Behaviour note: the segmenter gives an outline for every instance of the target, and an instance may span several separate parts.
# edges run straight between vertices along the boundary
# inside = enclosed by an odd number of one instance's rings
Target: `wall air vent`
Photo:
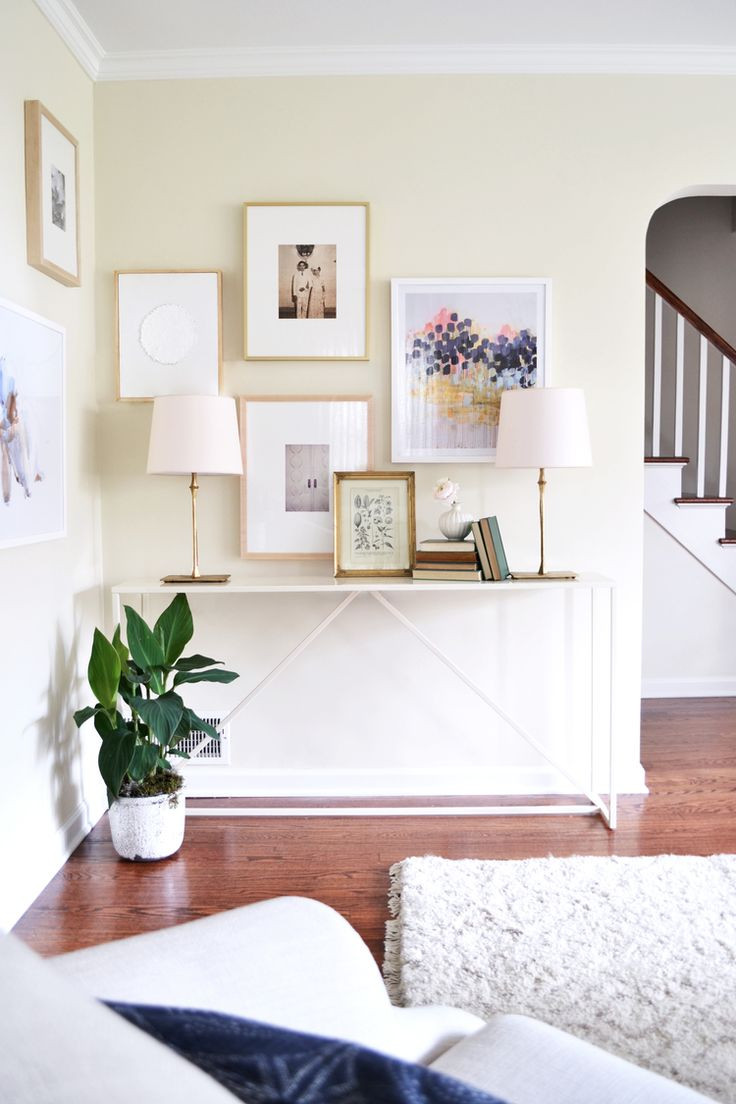
[[[191,757],[187,760],[180,760],[181,765],[185,768],[199,764],[219,764],[226,765],[230,763],[230,734],[228,724],[221,733],[219,740],[214,740],[203,732],[194,730],[178,744],[179,748]],[[221,717],[204,717],[205,721],[216,728],[221,722]]]

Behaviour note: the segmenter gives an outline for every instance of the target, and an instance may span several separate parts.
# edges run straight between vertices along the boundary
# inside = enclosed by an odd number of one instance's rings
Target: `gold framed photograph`
[[[415,473],[370,471],[354,472],[334,472],[335,531],[334,536],[334,577],[383,576],[411,577],[415,553]]]
[[[244,203],[244,359],[271,360],[368,360],[368,241],[369,205],[364,202]]]
[[[71,133],[37,100],[25,101],[26,220],[28,264],[67,286],[80,286],[78,143]]]

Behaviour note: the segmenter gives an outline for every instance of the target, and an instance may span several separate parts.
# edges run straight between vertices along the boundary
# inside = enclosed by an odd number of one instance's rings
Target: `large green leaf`
[[[189,721],[189,731],[200,731],[205,734],[216,740],[220,738],[219,733],[215,727],[205,721],[190,709],[185,708],[185,712]]]
[[[224,661],[218,661],[208,657],[203,656],[198,653],[189,657],[179,659],[173,666],[178,671],[188,671],[211,666],[222,663]]]
[[[96,707],[83,707],[85,708],[75,711],[73,716],[77,727],[80,727],[96,713]]]
[[[98,763],[99,769],[108,791],[108,796],[114,798],[119,795],[121,785],[130,764],[136,745],[136,737],[134,732],[126,729],[117,729],[103,738],[98,757]]]
[[[121,670],[120,658],[114,647],[99,630],[95,628],[91,653],[88,669],[88,681],[94,695],[103,707],[107,709],[113,709],[116,703]]]
[[[121,638],[121,626],[118,624],[115,629],[112,640],[112,644],[119,656],[123,670],[128,662],[129,654],[128,649]]]
[[[127,629],[127,638],[131,656],[136,665],[144,671],[153,667],[165,667],[164,651],[161,642],[154,634],[140,615],[131,606],[125,606]]]
[[[159,757],[159,750],[157,746],[145,743],[139,743],[135,748],[127,772],[133,780],[139,781],[155,771]]]
[[[208,682],[219,683],[229,683],[240,676],[237,673],[226,670],[218,669],[203,671],[180,672],[175,676],[173,685],[176,686],[186,683]]]
[[[135,708],[153,734],[158,743],[163,746],[168,746],[181,721],[184,710],[184,706],[181,698],[171,691],[156,698],[136,700]]]
[[[154,627],[154,632],[163,649],[165,664],[170,666],[179,658],[184,648],[194,634],[193,621],[189,605],[185,594],[179,593],[174,598],[158,619]]]

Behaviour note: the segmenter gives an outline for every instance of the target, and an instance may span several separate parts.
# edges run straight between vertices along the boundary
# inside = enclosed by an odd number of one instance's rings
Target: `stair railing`
[[[662,423],[663,334],[663,303],[667,303],[676,314],[676,330],[674,376],[674,456],[681,457],[683,449],[685,346],[685,322],[694,328],[699,339],[696,481],[698,498],[704,498],[706,493],[706,450],[708,431],[707,405],[708,395],[708,359],[710,346],[721,354],[721,394],[719,431],[718,498],[725,498],[727,489],[730,384],[731,365],[736,363],[736,349],[732,346],[649,270],[646,270],[646,284],[654,293],[652,419],[651,457],[661,457]]]

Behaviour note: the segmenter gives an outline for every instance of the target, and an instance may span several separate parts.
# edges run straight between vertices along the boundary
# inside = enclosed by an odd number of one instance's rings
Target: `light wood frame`
[[[115,313],[115,396],[117,401],[126,402],[152,402],[155,396],[130,396],[121,394],[120,303],[119,280],[120,276],[139,275],[216,275],[217,279],[217,393],[222,392],[223,380],[223,333],[222,310],[222,273],[219,269],[147,269],[117,270],[113,273],[114,281]]]
[[[365,361],[369,359],[370,323],[370,203],[363,201],[330,201],[291,202],[281,201],[276,202],[258,201],[243,203],[243,341],[244,359],[263,361],[309,361],[342,360]],[[319,207],[330,208],[359,207],[365,210],[365,238],[364,351],[362,355],[348,356],[333,356],[329,354],[300,356],[296,355],[268,355],[250,354],[248,350],[248,209],[253,208],[294,208],[297,207],[312,208]]]
[[[247,463],[248,447],[247,414],[248,404],[267,403],[305,403],[356,402],[365,403],[367,408],[367,463],[372,465],[374,456],[374,424],[373,397],[369,395],[331,395],[271,395],[239,396],[239,415],[241,446],[243,458],[244,473],[240,481],[240,536],[241,558],[257,560],[333,560],[333,551],[317,552],[255,552],[248,550],[247,515],[247,487],[249,472]]]
[[[411,577],[415,561],[416,541],[415,500],[415,473],[411,471],[365,471],[361,472],[335,472],[333,477],[335,526],[334,531],[334,573],[336,578],[369,577]],[[344,517],[340,501],[339,488],[342,483],[367,480],[405,482],[407,486],[407,533],[408,565],[404,567],[395,567],[383,570],[377,568],[357,570],[343,567],[340,558],[340,538],[343,526],[350,521]]]
[[[37,100],[28,100],[24,104],[25,130],[26,217],[27,258],[28,264],[66,286],[76,287],[81,285],[80,250],[79,179],[79,156],[77,139]],[[75,225],[73,230],[76,271],[64,268],[46,256],[44,248],[44,196],[42,122],[44,118],[73,148],[74,179],[71,183],[70,191],[74,198],[74,215]]]

